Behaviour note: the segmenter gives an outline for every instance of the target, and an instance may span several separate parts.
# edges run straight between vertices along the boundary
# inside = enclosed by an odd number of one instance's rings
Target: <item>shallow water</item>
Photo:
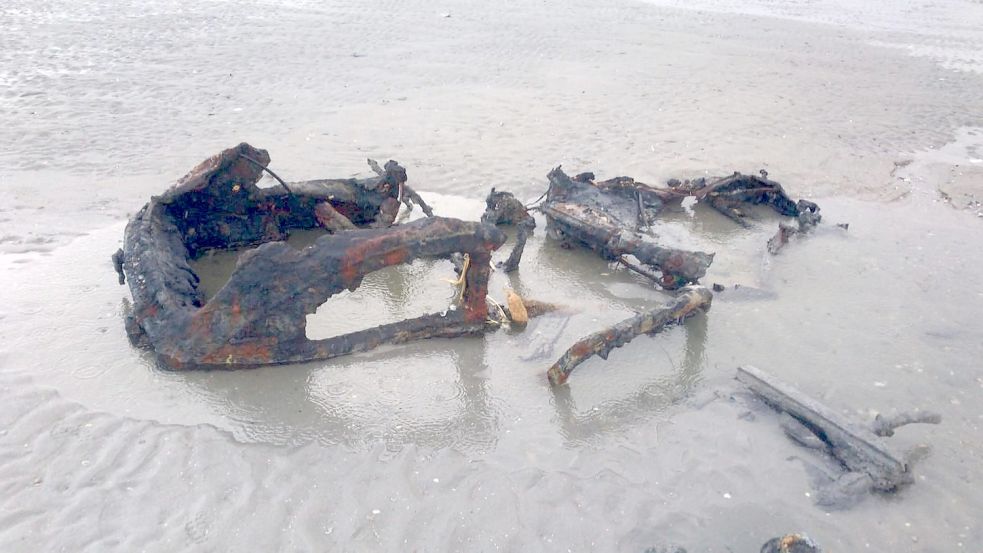
[[[980,198],[983,143],[983,75],[915,50],[946,34],[960,47],[981,41],[979,2],[907,3],[902,11],[872,3],[851,21],[851,11],[812,3],[717,5],[713,11],[628,1],[609,4],[353,2],[35,2],[13,0],[0,8],[0,185],[0,424],[0,551],[453,550],[637,551],[673,541],[692,551],[755,551],[766,539],[787,531],[805,531],[831,551],[972,551],[983,538],[981,485],[983,310]],[[428,341],[320,363],[232,372],[167,373],[127,343],[121,319],[128,293],[117,284],[109,256],[120,244],[126,217],[203,157],[244,139],[271,152],[274,169],[289,179],[366,174],[365,157],[398,159],[437,214],[477,219],[491,185],[533,200],[545,187],[550,167],[630,175],[644,181],[765,168],[795,196],[817,200],[828,223],[850,222],[848,232],[828,224],[771,257],[763,247],[779,220],[766,212],[750,231],[702,208],[671,213],[655,228],[664,242],[718,253],[705,282],[726,284],[709,312],[654,338],[643,338],[578,368],[566,389],[550,390],[543,373],[573,340],[665,299],[644,281],[585,252],[564,250],[546,237],[542,219],[517,275],[494,274],[490,291],[501,300],[503,286],[567,307],[516,332],[503,330],[473,339]],[[823,460],[787,442],[771,413],[757,410],[754,422],[739,417],[753,407],[732,380],[736,366],[748,363],[770,371],[859,421],[900,409],[929,408],[943,413],[943,425],[903,428],[891,441],[900,451],[927,442],[934,453],[916,467],[916,483],[893,497],[874,496],[845,512],[817,508],[806,468]],[[439,309],[453,296],[447,264],[422,262],[374,275],[365,286],[312,317],[312,332],[340,333],[339,318],[367,326]],[[229,260],[203,259],[200,266],[210,283],[219,282]]]

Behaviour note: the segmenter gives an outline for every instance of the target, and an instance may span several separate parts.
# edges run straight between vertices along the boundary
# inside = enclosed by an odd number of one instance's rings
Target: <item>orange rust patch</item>
[[[230,321],[233,326],[237,326],[242,324],[243,318],[239,298],[235,297],[232,301],[230,308]]]
[[[400,248],[395,250],[394,250],[387,253],[384,258],[385,263],[387,266],[391,266],[403,263],[407,256],[407,252],[405,248]]]
[[[234,364],[255,364],[268,363],[272,361],[273,357],[270,341],[264,341],[260,342],[252,342],[234,345],[227,344],[207,354],[202,357],[202,363],[211,365]]]
[[[352,282],[362,275],[360,266],[364,263],[366,259],[374,254],[380,253],[380,250],[384,247],[386,236],[371,238],[358,241],[348,248],[342,262],[341,273],[346,282]]]
[[[350,261],[346,260],[343,264],[340,271],[341,274],[345,283],[350,283],[354,281],[358,276],[358,271],[355,263],[353,263]]]
[[[592,349],[588,343],[584,342],[579,342],[571,348],[571,352],[578,357],[582,357],[588,355],[592,353]]]
[[[340,271],[345,283],[349,283],[354,281],[360,276],[359,267],[364,261],[364,250],[360,248],[352,248],[343,259]]]
[[[201,309],[192,317],[188,336],[199,335],[209,334],[212,320],[212,313],[206,309]]]
[[[483,310],[480,304],[475,305],[478,302],[469,302],[465,307],[465,320],[472,323],[484,321],[487,317],[487,305]]]

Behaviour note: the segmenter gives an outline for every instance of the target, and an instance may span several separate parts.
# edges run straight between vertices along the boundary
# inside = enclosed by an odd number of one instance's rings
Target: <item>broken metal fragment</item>
[[[819,212],[819,208],[817,204],[804,200],[800,200],[797,204],[799,212],[796,218],[796,225],[792,225],[784,222],[779,223],[778,233],[768,240],[767,247],[770,254],[776,254],[787,244],[792,236],[796,234],[803,234],[814,228],[818,225],[822,218]]]
[[[684,196],[695,196],[699,202],[705,203],[745,228],[750,226],[746,219],[747,215],[741,208],[742,204],[758,205],[763,204],[770,206],[781,215],[798,218],[800,206],[788,196],[780,184],[767,178],[767,172],[762,170],[760,176],[746,175],[736,172],[730,176],[708,180],[703,178],[681,182],[675,179],[669,182],[670,189],[674,190]]]
[[[810,537],[800,534],[787,534],[787,535],[771,539],[762,546],[760,553],[823,553],[820,548]]]
[[[785,425],[786,430],[796,441],[809,447],[817,447],[819,442],[812,438],[806,439],[802,432],[806,429],[825,446],[825,450],[850,473],[862,475],[867,479],[866,487],[883,492],[892,492],[913,481],[907,462],[878,437],[878,433],[853,423],[832,410],[761,370],[751,366],[744,366],[737,369],[737,380],[744,384],[749,390],[775,410],[788,415],[802,426],[797,429]],[[922,417],[901,417],[895,420],[881,422],[883,428],[894,428],[893,423],[906,424],[913,422],[940,422],[941,418],[936,416]]]
[[[406,205],[409,209],[413,209],[413,204],[419,205],[426,216],[430,217],[434,216],[432,208],[411,188],[406,183],[406,175],[405,170],[394,161],[388,161],[384,169],[374,160],[370,158],[367,161],[371,169],[382,178],[384,183],[391,187],[395,187],[397,191],[396,197],[398,201]]]
[[[319,202],[315,207],[315,217],[320,224],[326,229],[332,232],[354,230],[357,228],[348,218],[341,214],[328,202]]]
[[[657,188],[624,176],[596,182],[594,173],[584,172],[571,178],[558,167],[548,174],[549,184],[544,203],[536,207],[547,216],[548,228],[552,236],[577,242],[595,251],[606,259],[616,261],[667,289],[675,289],[699,280],[712,262],[713,254],[665,248],[642,238],[643,234],[667,204],[691,197],[708,204],[744,227],[749,227],[742,205],[768,204],[780,214],[797,218],[799,229],[782,223],[777,236],[769,242],[769,250],[775,253],[787,242],[790,235],[814,227],[821,219],[818,205],[806,200],[792,201],[779,183],[768,179],[764,170],[760,176],[737,174],[717,179],[669,180],[669,188]],[[516,245],[507,262],[501,265],[507,273],[517,267],[527,238],[536,224],[523,205],[509,192],[498,192],[493,188],[486,201],[487,209],[481,221],[493,224],[515,224],[520,226]],[[632,255],[642,263],[633,263],[627,255]]]
[[[528,238],[533,232],[536,226],[535,219],[529,213],[525,206],[509,192],[498,192],[493,187],[486,199],[486,210],[480,219],[483,223],[495,225],[514,225],[518,227],[516,242],[507,260],[497,265],[506,273],[511,272],[517,269]]]
[[[118,279],[118,285],[125,285],[125,274],[123,269],[124,257],[124,252],[122,249],[118,249],[111,257],[114,267],[115,272],[117,273]]]
[[[551,234],[576,241],[595,251],[605,259],[616,260],[625,255],[632,255],[643,264],[660,273],[657,280],[663,288],[674,289],[699,281],[713,260],[713,254],[666,248],[650,242],[634,232],[640,217],[655,217],[664,202],[657,190],[624,177],[603,182],[596,185],[586,180],[590,174],[577,176],[583,180],[570,179],[559,167],[548,174],[550,184],[545,201],[539,208],[547,217]]]
[[[616,324],[609,328],[590,335],[582,339],[569,348],[548,370],[547,375],[552,385],[562,385],[567,381],[571,372],[580,364],[596,354],[606,360],[611,351],[628,343],[641,334],[655,334],[672,324],[681,322],[699,311],[708,309],[712,300],[712,294],[707,288],[700,286],[687,286],[672,300],[660,308],[649,312],[640,314]]]

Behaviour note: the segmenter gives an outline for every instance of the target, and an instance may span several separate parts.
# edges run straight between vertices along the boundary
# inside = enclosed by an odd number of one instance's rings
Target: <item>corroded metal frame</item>
[[[310,181],[275,190],[255,186],[270,157],[266,152],[242,143],[203,162],[163,196],[153,198],[127,225],[123,250],[114,257],[128,283],[134,300],[126,326],[132,341],[153,348],[161,362],[171,369],[230,368],[321,360],[371,349],[386,343],[402,343],[417,339],[478,334],[486,329],[488,283],[491,253],[504,242],[504,234],[490,225],[435,216],[390,228],[370,228],[390,223],[392,202],[415,196],[405,185],[405,171],[393,161],[375,179]],[[336,293],[357,288],[368,273],[421,258],[448,258],[461,252],[471,259],[459,308],[320,340],[306,338],[306,317]],[[189,261],[208,249],[224,249],[259,244],[257,248],[242,254],[228,282],[209,301],[204,299]],[[312,246],[298,251],[282,241],[292,229],[321,227],[325,205],[359,227],[319,238]]]

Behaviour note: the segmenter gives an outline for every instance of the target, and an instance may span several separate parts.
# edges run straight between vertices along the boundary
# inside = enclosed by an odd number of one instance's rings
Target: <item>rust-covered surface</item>
[[[762,169],[759,175],[747,175],[736,172],[729,176],[711,179],[702,178],[684,181],[672,180],[668,183],[669,189],[680,197],[693,196],[700,202],[707,204],[742,226],[749,227],[748,216],[744,206],[751,205],[768,205],[780,214],[789,217],[798,217],[803,207],[807,207],[812,212],[818,211],[816,204],[806,201],[796,202],[790,198],[779,183],[768,178],[768,173]]]
[[[744,227],[749,226],[746,205],[768,205],[781,215],[797,218],[799,225],[798,229],[782,223],[777,236],[769,242],[769,251],[776,252],[787,242],[790,235],[814,227],[821,219],[818,205],[806,200],[793,201],[779,183],[769,179],[763,170],[759,176],[737,173],[717,179],[670,180],[665,188],[655,187],[624,176],[596,182],[594,173],[586,172],[570,177],[559,166],[547,175],[549,183],[544,202],[534,208],[546,214],[550,235],[587,247],[606,259],[619,262],[670,290],[697,283],[705,274],[715,254],[665,247],[654,241],[648,228],[668,204],[676,204],[689,197],[708,205]],[[503,268],[507,271],[515,270],[518,266],[526,240],[535,227],[535,221],[513,195],[493,188],[486,201],[487,209],[482,219],[486,222],[519,226],[516,245]],[[629,260],[626,256],[634,256],[639,263]]]
[[[564,385],[574,369],[589,358],[596,355],[606,360],[611,351],[626,344],[641,334],[655,334],[671,324],[680,323],[697,312],[709,309],[712,299],[712,293],[704,286],[689,286],[678,292],[677,296],[661,307],[652,311],[639,314],[586,337],[573,344],[548,370],[547,375],[552,385]]]
[[[447,218],[433,217],[390,228],[399,200],[420,199],[406,184],[406,171],[392,160],[373,178],[306,181],[272,189],[260,189],[256,184],[269,159],[267,152],[242,143],[203,162],[163,195],[152,199],[127,225],[122,253],[114,256],[126,277],[134,301],[126,328],[134,342],[152,347],[166,366],[176,369],[253,366],[326,359],[391,343],[400,343],[423,338],[460,336],[484,331],[487,312],[486,296],[491,253],[504,242],[504,235],[493,226]],[[308,340],[305,332],[306,316],[336,293],[357,288],[365,274],[420,258],[447,257],[456,253],[468,254],[472,262],[467,273],[460,308],[321,340]],[[209,249],[226,249],[251,245],[260,246],[242,255],[229,281],[209,301],[204,300],[189,261]],[[301,251],[282,243],[291,229],[314,228],[323,225],[333,232]]]
[[[166,366],[177,369],[254,366],[326,359],[379,346],[432,337],[451,337],[480,333],[508,320],[519,326],[542,310],[536,301],[510,301],[489,316],[487,293],[492,254],[506,239],[494,225],[518,226],[516,245],[501,267],[506,273],[517,269],[525,243],[537,224],[527,208],[510,193],[491,189],[481,223],[433,216],[432,208],[407,184],[407,171],[392,159],[383,165],[367,160],[375,176],[368,179],[323,179],[287,183],[270,170],[268,153],[244,143],[203,161],[162,196],[154,197],[127,225],[123,249],[112,257],[122,282],[128,282],[134,301],[126,326],[132,341],[152,348]],[[550,172],[545,200],[536,208],[545,214],[551,235],[591,248],[606,259],[615,260],[671,290],[683,289],[665,308],[638,316],[578,341],[548,372],[554,385],[565,382],[573,368],[592,355],[602,356],[642,333],[652,333],[709,305],[711,293],[697,284],[713,260],[714,254],[660,246],[646,230],[666,204],[691,195],[743,224],[742,204],[765,204],[810,226],[819,221],[818,207],[806,201],[792,202],[779,184],[762,177],[735,174],[719,180],[671,181],[668,188],[655,188],[625,176],[598,182],[590,172],[570,177],[559,167]],[[462,290],[456,305],[446,311],[321,340],[306,338],[306,317],[336,293],[357,288],[367,273],[420,258],[449,258],[458,268]],[[239,248],[257,246],[242,254],[228,282],[209,300],[204,299],[190,261],[210,250]],[[292,230],[319,227],[330,233],[301,251],[283,243]],[[393,227],[401,204],[420,206],[428,218]],[[256,186],[264,170],[280,183],[271,189]]]
[[[517,226],[517,233],[515,243],[507,260],[497,265],[506,273],[515,271],[518,267],[527,241],[537,225],[535,220],[524,205],[510,192],[496,191],[493,187],[486,199],[486,209],[481,218],[482,222],[498,226],[498,225]]]
[[[547,217],[549,230],[552,234],[581,244],[593,250],[606,259],[616,260],[625,255],[631,255],[660,275],[659,282],[664,288],[675,289],[696,282],[704,276],[713,259],[714,254],[663,247],[641,236],[637,231],[647,221],[655,217],[671,194],[651,188],[624,177],[598,183],[593,183],[593,174],[585,173],[572,178],[565,174],[560,167],[548,173],[549,187],[545,201],[539,208]]]

